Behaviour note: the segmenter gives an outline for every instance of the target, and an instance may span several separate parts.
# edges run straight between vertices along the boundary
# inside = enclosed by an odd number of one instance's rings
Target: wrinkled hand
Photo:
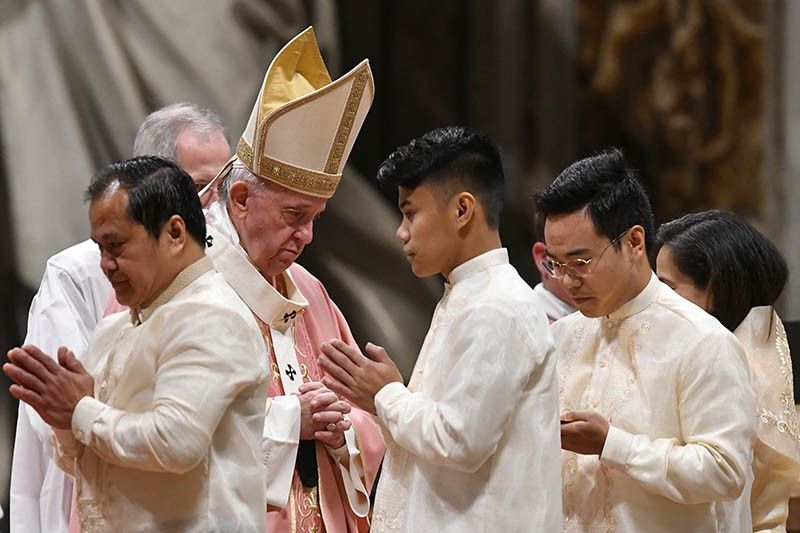
[[[338,339],[333,339],[327,343],[323,343],[321,349],[323,353],[319,360],[327,374],[323,379],[323,383],[333,391],[345,397],[362,409],[375,415],[374,397],[386,384],[397,381],[402,383],[402,376],[384,348],[370,343],[365,346],[366,356],[357,349]]]
[[[567,411],[561,414],[561,445],[563,449],[585,455],[600,455],[603,449],[609,429],[609,422],[601,415],[593,411]]]
[[[9,363],[3,364],[3,371],[14,383],[9,390],[14,397],[31,405],[46,423],[57,429],[70,429],[73,412],[78,402],[85,396],[93,396],[94,388],[94,380],[70,350],[63,346],[58,349],[58,363],[35,346],[27,344],[21,348],[14,348],[7,353]]]
[[[301,429],[300,438],[305,440],[316,439],[333,448],[338,448],[345,444],[344,431],[350,428],[351,422],[344,416],[351,411],[351,406],[320,382],[309,382],[301,385],[299,389],[299,396],[301,407]]]

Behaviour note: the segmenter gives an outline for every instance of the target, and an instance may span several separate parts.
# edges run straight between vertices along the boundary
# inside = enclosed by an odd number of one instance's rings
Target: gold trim
[[[237,148],[237,156],[253,174],[263,179],[269,180],[296,192],[322,198],[330,198],[335,192],[341,179],[341,174],[329,174],[301,168],[283,162],[265,155],[261,156],[259,170],[254,169],[252,149],[244,139],[240,139]]]
[[[354,124],[357,113],[360,106],[366,85],[369,77],[366,64],[361,66],[356,74],[340,119],[336,134],[328,156],[324,170],[326,173],[333,174],[337,173]]]
[[[330,198],[334,193],[341,179],[341,175],[333,175],[296,167],[269,157],[262,154],[261,160],[263,172],[257,173],[260,178],[268,179],[297,192],[323,198]]]
[[[240,138],[240,139],[237,145],[236,153],[239,158],[249,170],[253,168],[253,152],[251,146],[246,142],[244,138]]]

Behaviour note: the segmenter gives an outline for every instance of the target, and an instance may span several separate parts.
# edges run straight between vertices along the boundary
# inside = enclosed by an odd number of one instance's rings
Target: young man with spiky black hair
[[[388,445],[373,516],[373,531],[558,531],[561,527],[557,388],[551,335],[546,317],[537,307],[533,292],[509,263],[507,252],[502,246],[498,228],[503,196],[503,170],[499,150],[484,136],[461,126],[436,129],[398,149],[382,164],[377,177],[383,186],[397,187],[402,221],[397,231],[414,274],[421,277],[439,274],[445,278],[445,293],[437,307],[408,387],[404,386],[399,373],[383,347],[366,344],[366,355],[336,339],[324,346],[321,362],[329,374],[322,382],[378,417]]]

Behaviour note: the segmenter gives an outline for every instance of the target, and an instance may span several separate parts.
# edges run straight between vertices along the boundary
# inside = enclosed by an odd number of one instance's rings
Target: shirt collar
[[[450,272],[448,286],[452,286],[476,274],[492,267],[509,263],[507,248],[497,248],[479,255],[459,265]]]
[[[661,287],[661,283],[655,274],[651,272],[650,280],[647,284],[635,297],[628,301],[615,311],[609,314],[606,318],[613,323],[618,323],[625,319],[642,311],[655,301]]]
[[[130,312],[131,316],[131,321],[134,326],[138,325],[148,319],[157,308],[170,300],[179,292],[185,288],[202,275],[213,270],[213,264],[211,260],[208,256],[204,256],[181,271],[173,280],[156,298],[147,308],[131,308]]]
[[[283,295],[265,279],[252,263],[246,252],[239,243],[239,236],[229,217],[226,206],[221,202],[216,202],[206,213],[209,234],[212,240],[208,243],[208,252],[217,268],[223,275],[226,281],[259,319],[266,324],[282,329],[290,326],[295,318],[308,307],[308,302],[296,285],[288,269],[280,275],[284,281],[287,297]]]

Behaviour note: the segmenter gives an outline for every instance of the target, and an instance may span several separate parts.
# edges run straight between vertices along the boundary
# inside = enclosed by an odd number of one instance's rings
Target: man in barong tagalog
[[[94,177],[87,191],[92,238],[101,250],[101,265],[120,303],[130,307],[130,312],[111,315],[98,324],[89,346],[85,369],[66,346],[59,347],[56,361],[32,344],[11,350],[3,370],[15,382],[10,393],[29,404],[54,430],[57,465],[75,477],[76,499],[81,532],[144,531],[257,531],[264,527],[263,505],[265,493],[259,445],[264,423],[262,408],[267,386],[266,346],[251,312],[213,267],[205,253],[206,227],[200,202],[191,178],[173,162],[153,157],[140,157],[105,166]]]
[[[372,102],[375,87],[367,60],[337,80],[331,81],[311,27],[292,39],[276,56],[267,71],[251,115],[233,157],[209,186],[214,187],[221,178],[220,198],[206,213],[209,224],[208,251],[219,271],[254,313],[269,349],[270,377],[263,440],[267,490],[267,531],[330,532],[363,531],[368,528],[369,492],[384,449],[380,431],[369,414],[340,399],[321,383],[323,373],[317,362],[321,344],[333,337],[355,346],[348,324],[320,282],[295,261],[312,239],[314,223],[335,191],[350,152]]]
[[[60,345],[68,345],[79,360],[84,361],[91,334],[103,317],[120,308],[114,299],[112,287],[100,267],[100,252],[96,243],[88,239],[59,252],[48,259],[39,289],[31,304],[24,344],[36,344],[44,353],[55,355]],[[53,451],[49,441],[51,430],[28,404],[20,402],[14,443],[10,493],[10,533],[48,532],[61,533],[68,531],[72,496],[72,480],[52,462]],[[135,137],[133,151],[134,156],[151,155],[173,160],[189,174],[198,189],[206,185],[230,157],[231,150],[224,126],[216,113],[192,103],[170,104],[153,112],[145,118]],[[214,198],[213,190],[200,199],[204,206]]]
[[[552,323],[557,353],[562,415],[561,433],[564,519],[564,531],[742,532],[750,529],[739,517],[732,517],[723,502],[737,500],[747,485],[756,430],[756,406],[744,352],[734,335],[718,321],[659,281],[650,267],[647,254],[654,238],[653,216],[646,193],[627,166],[620,150],[611,150],[573,163],[536,197],[536,210],[544,216],[547,256],[543,266],[563,284],[579,311]]]

